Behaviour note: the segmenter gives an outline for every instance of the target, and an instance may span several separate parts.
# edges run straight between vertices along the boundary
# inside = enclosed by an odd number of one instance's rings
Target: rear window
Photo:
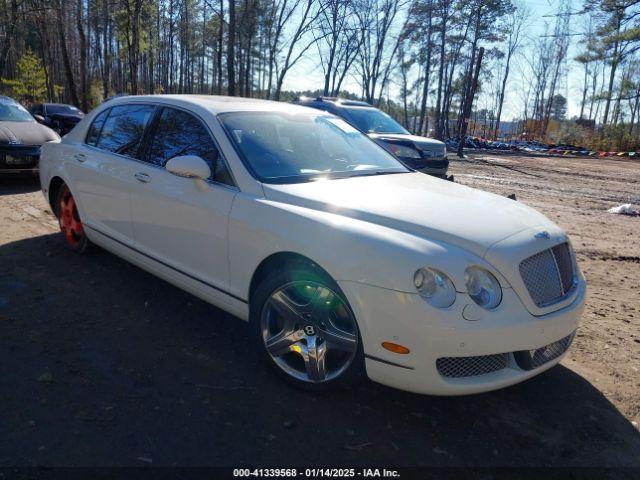
[[[155,110],[153,105],[124,105],[112,108],[104,120],[100,117],[104,112],[97,116],[87,136],[87,142],[101,149],[118,154],[135,158],[145,129]]]
[[[77,115],[83,113],[79,109],[73,106],[69,105],[47,105],[46,108],[48,114],[66,114]]]
[[[96,146],[103,126],[106,119],[111,109],[107,109],[98,114],[92,123],[87,134],[85,142],[90,145]]]
[[[348,120],[362,131],[366,133],[393,134],[408,134],[410,133],[388,115],[380,110],[373,108],[345,108],[344,111]]]

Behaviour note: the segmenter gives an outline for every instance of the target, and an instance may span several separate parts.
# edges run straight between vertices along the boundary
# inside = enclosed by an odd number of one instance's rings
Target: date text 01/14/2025
[[[400,478],[399,471],[382,468],[364,468],[360,469],[348,468],[309,468],[302,470],[294,468],[256,468],[254,469],[233,469],[233,477],[255,477],[259,478],[286,477],[293,478],[297,477],[310,478],[354,478],[358,477],[367,478]]]

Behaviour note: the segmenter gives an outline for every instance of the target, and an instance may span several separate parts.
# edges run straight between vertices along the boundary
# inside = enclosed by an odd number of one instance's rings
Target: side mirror
[[[42,124],[45,122],[45,118],[42,116],[37,114],[33,114],[34,119],[39,123]]]
[[[165,167],[169,172],[177,176],[205,180],[211,176],[211,170],[209,166],[201,157],[193,155],[186,155],[172,158],[166,162]]]

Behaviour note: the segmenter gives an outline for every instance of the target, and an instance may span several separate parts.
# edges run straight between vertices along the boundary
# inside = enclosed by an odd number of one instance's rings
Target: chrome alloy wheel
[[[269,355],[284,372],[297,379],[311,383],[327,382],[338,377],[349,368],[355,357],[358,346],[358,334],[355,320],[350,310],[340,295],[324,285],[310,281],[293,281],[282,286],[273,292],[265,303],[261,314],[260,329],[262,339]]]

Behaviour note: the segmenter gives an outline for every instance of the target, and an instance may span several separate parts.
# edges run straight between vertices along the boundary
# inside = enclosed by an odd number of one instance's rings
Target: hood
[[[423,156],[442,156],[446,155],[446,147],[444,143],[435,139],[407,134],[369,134],[370,138],[377,142],[382,142],[390,144],[398,143],[401,144],[411,144],[420,151],[422,152]]]
[[[47,116],[55,120],[70,124],[77,124],[84,116],[77,114],[70,114],[54,113],[52,114],[48,114]]]
[[[367,135],[374,140],[388,141],[392,143],[395,141],[406,142],[411,142],[418,146],[441,147],[445,146],[444,142],[431,138],[424,137],[408,134],[395,134],[373,133]]]
[[[425,137],[408,134],[398,134],[376,133],[369,133],[368,135],[370,138],[382,140],[388,140],[392,141],[396,140],[403,141],[409,141],[413,142],[417,144],[425,144],[441,146],[445,143],[436,139]]]
[[[59,136],[52,130],[45,126],[41,125],[36,122],[12,122],[0,121],[0,144],[23,145],[33,146],[34,145],[41,145],[49,141],[59,140]]]
[[[264,184],[265,196],[271,200],[341,215],[457,246],[482,257],[493,244],[525,229],[554,225],[544,215],[518,202],[499,196],[419,173],[408,173],[376,176],[356,177],[286,185]]]

